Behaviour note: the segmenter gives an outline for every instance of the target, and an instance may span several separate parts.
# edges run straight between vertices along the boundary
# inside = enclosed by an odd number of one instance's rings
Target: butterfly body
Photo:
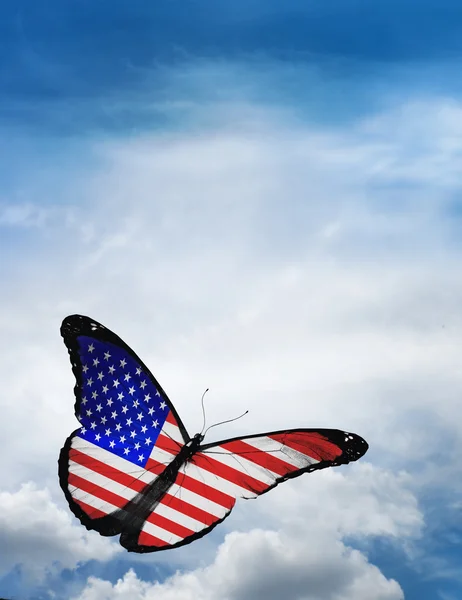
[[[69,436],[60,454],[59,465],[60,483],[72,511],[88,529],[93,529],[106,536],[120,535],[120,543],[131,552],[151,552],[184,545],[206,534],[229,515],[237,498],[254,498],[272,489],[282,482],[305,473],[358,460],[367,450],[368,444],[357,435],[334,429],[292,429],[234,438],[215,443],[203,443],[204,437],[200,433],[190,437],[168,397],[155,378],[134,352],[114,333],[88,317],[73,315],[63,321],[61,332],[69,352],[75,379],[75,413],[82,426]]]

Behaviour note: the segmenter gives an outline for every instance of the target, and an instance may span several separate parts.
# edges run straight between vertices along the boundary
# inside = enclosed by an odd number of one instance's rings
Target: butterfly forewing
[[[104,530],[105,522],[102,518],[121,509],[147,486],[151,485],[190,438],[165,393],[149,371],[127,345],[114,334],[99,324],[85,317],[73,316],[64,320],[61,331],[70,355],[76,382],[74,390],[76,398],[75,413],[82,426],[69,437],[60,455],[60,481],[73,510],[87,527]],[[114,523],[109,530],[114,532]]]
[[[368,447],[365,441],[357,435],[335,430],[300,429],[274,432],[253,436],[245,436],[203,446],[200,452],[194,458],[194,463],[216,480],[215,485],[223,489],[228,488],[230,484],[237,486],[236,495],[243,498],[253,498],[267,491],[279,483],[286,480],[314,470],[347,463],[358,459],[365,453]]]

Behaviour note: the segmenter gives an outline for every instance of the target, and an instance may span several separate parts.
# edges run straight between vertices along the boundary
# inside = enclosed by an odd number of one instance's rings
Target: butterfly
[[[190,437],[175,408],[158,382],[141,360],[119,336],[92,319],[78,314],[66,317],[61,326],[61,334],[68,350],[75,379],[75,414],[81,425],[66,440],[59,457],[59,480],[72,512],[88,530],[95,530],[104,536],[120,535],[120,544],[129,551],[143,553],[178,547],[204,536],[229,515],[238,498],[255,498],[287,480],[305,473],[358,460],[368,450],[368,443],[358,435],[334,429],[291,429],[239,437],[203,444],[204,436],[200,433]]]

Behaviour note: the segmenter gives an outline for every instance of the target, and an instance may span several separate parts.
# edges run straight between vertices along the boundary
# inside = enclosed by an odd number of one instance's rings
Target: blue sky
[[[0,547],[12,548],[0,561],[0,596],[27,600],[167,599],[171,591],[214,600],[225,590],[230,600],[267,593],[249,572],[238,585],[226,578],[249,548],[264,562],[280,556],[274,582],[297,581],[317,589],[316,600],[453,600],[461,596],[461,473],[462,429],[456,421],[462,389],[459,350],[462,339],[460,265],[462,98],[459,69],[462,46],[462,6],[451,0],[233,2],[185,1],[31,1],[2,2],[0,24],[0,242],[2,287],[0,333],[5,412],[2,434],[14,459],[2,464]],[[224,525],[192,547],[140,558],[121,553],[116,543],[88,534],[71,515],[57,482],[56,462],[62,442],[74,428],[71,372],[59,335],[59,322],[72,311],[90,315],[117,331],[152,368],[192,431],[200,426],[200,394],[211,386],[211,419],[220,420],[249,408],[249,417],[223,431],[223,435],[299,426],[339,427],[356,431],[371,443],[364,464],[291,482],[254,503],[242,503]],[[296,583],[286,586],[288,598],[298,598]],[[303,560],[287,551],[293,542]],[[289,502],[293,516],[281,514]],[[306,540],[316,539],[316,553]]]

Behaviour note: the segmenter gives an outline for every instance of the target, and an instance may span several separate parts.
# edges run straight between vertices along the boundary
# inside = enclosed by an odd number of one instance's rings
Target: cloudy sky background
[[[462,51],[462,9],[456,0],[296,1],[276,2],[148,1],[3,1],[0,22],[0,376],[2,384],[0,519],[0,596],[22,600],[281,600],[457,600],[462,595],[462,483],[461,359],[462,95],[459,64]],[[127,554],[116,541],[85,530],[69,511],[57,479],[57,459],[64,440],[77,425],[73,412],[73,375],[58,329],[63,318],[72,313],[88,314],[118,333],[146,362],[169,395],[191,434],[201,429],[200,397],[207,386],[208,423],[251,411],[243,420],[212,430],[207,440],[287,427],[335,427],[359,433],[371,448],[359,463],[293,480],[255,501],[241,501],[221,527],[189,547],[145,556]]]

